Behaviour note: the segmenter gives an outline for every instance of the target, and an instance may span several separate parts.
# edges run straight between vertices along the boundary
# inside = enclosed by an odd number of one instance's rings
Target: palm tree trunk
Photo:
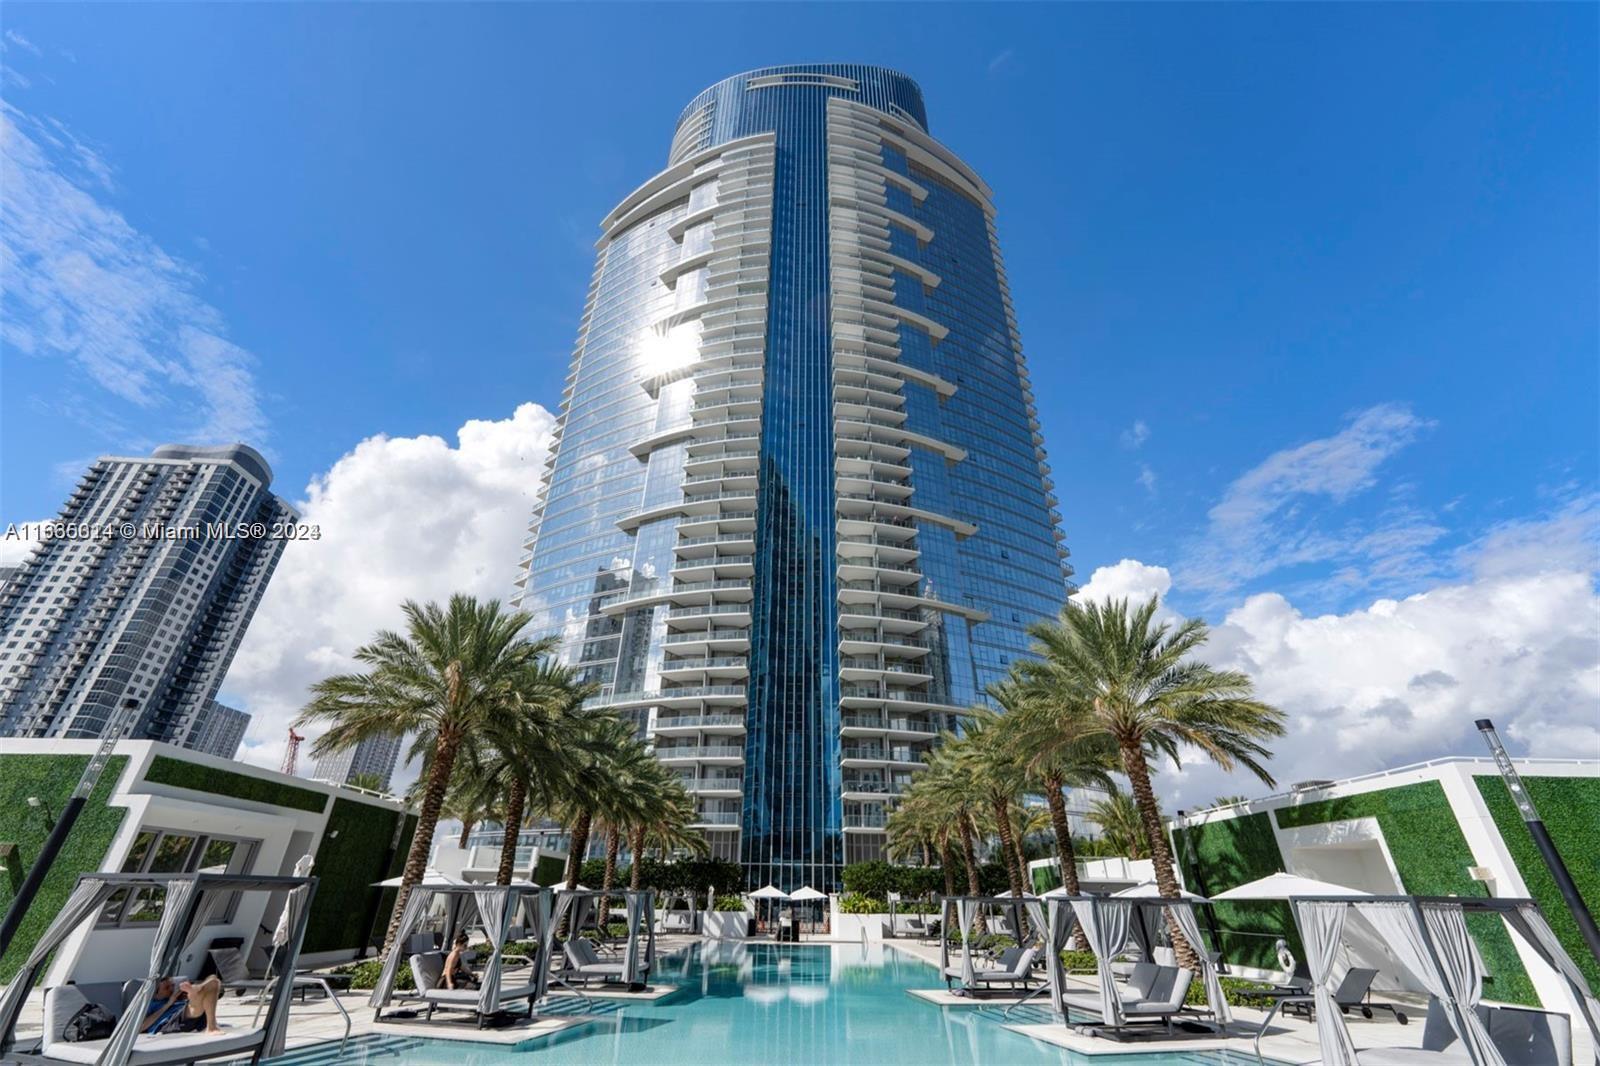
[[[458,848],[464,851],[468,846],[469,837],[477,823],[475,819],[464,819],[461,833],[458,840]]]
[[[515,859],[526,800],[526,783],[519,779],[511,781],[507,800],[502,847],[496,881],[498,885],[510,885],[515,867]]]
[[[385,959],[393,946],[412,887],[423,880],[437,824],[448,788],[459,746],[459,738],[454,730],[441,730],[436,740],[428,780],[419,812],[417,826],[412,839],[380,956]]]
[[[973,828],[970,815],[963,813],[957,816],[962,843],[962,856],[966,868],[969,896],[981,896],[981,886],[979,880]],[[974,924],[974,931],[980,934],[986,932],[986,924],[980,908]]]
[[[603,893],[609,893],[614,883],[618,853],[620,848],[621,832],[619,828],[613,825],[606,827],[606,849],[604,873],[601,887]],[[609,895],[601,895],[599,913],[602,932],[609,923],[609,912],[610,902]]]
[[[1022,876],[1017,865],[1018,851],[1016,845],[1014,829],[1010,819],[1010,805],[1008,797],[996,796],[991,798],[991,805],[995,814],[1000,841],[1002,857],[1006,869],[1009,887],[1015,898],[1020,898],[1024,893],[1024,885]]]
[[[571,832],[566,888],[570,891],[577,887],[592,824],[592,812],[584,810],[579,813]]]
[[[956,893],[954,875],[954,862],[947,841],[941,841],[939,845],[940,858],[946,896],[954,896]]]
[[[630,889],[639,890],[642,884],[642,853],[644,849],[645,837],[645,829],[642,825],[637,827],[632,831],[630,843],[632,858],[630,881]]]
[[[1019,830],[1013,829],[1013,847],[1016,859],[1019,876],[1024,886],[1025,891],[1032,887],[1029,883],[1028,868],[1023,838]]]
[[[1150,848],[1158,889],[1162,897],[1172,899],[1180,897],[1170,851],[1163,829],[1142,746],[1138,742],[1124,741],[1120,746],[1124,772],[1129,781],[1131,792],[1139,810]],[[1199,961],[1196,951],[1169,920],[1169,932],[1179,964],[1199,974]]]
[[[1057,846],[1063,886],[1070,896],[1080,895],[1080,887],[1076,869],[1076,861],[1070,826],[1065,804],[1063,781],[1056,777],[1047,777],[1044,781],[1047,802]],[[1087,939],[1080,925],[1074,922],[1073,950],[1089,951]]]

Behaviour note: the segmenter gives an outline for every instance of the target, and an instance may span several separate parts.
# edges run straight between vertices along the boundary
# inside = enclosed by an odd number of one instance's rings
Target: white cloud
[[[4,283],[0,337],[12,357],[64,358],[106,398],[139,409],[141,423],[157,420],[171,428],[171,438],[204,443],[238,440],[261,444],[266,428],[248,352],[226,340],[222,314],[197,294],[203,280],[191,266],[170,255],[104,199],[113,189],[112,170],[103,155],[58,122],[33,118],[7,103],[0,103],[0,182],[7,192],[0,200],[0,262]],[[90,406],[69,395],[53,403],[67,412]],[[142,446],[154,442],[121,440],[118,446]],[[103,434],[106,423],[97,419],[87,425]]]
[[[457,591],[506,600],[555,420],[542,408],[529,402],[501,421],[469,421],[459,429],[456,447],[437,436],[367,438],[311,482],[299,507],[303,522],[320,527],[322,540],[289,543],[223,687],[224,699],[254,714],[241,759],[274,767],[282,757],[285,729],[304,703],[310,683],[352,667],[351,653],[380,629],[401,625],[399,606],[404,599],[440,600]]]
[[[1379,467],[1433,425],[1400,404],[1381,404],[1357,413],[1339,433],[1278,451],[1231,483],[1211,511],[1205,535],[1187,548],[1178,568],[1184,587],[1213,594],[1232,591],[1257,578],[1295,566],[1313,563],[1340,566],[1334,580],[1343,587],[1363,587],[1429,575],[1433,564],[1424,549],[1445,533],[1423,513],[1398,502],[1380,513],[1370,524],[1344,519],[1334,529],[1318,510],[1341,504],[1376,485]]]
[[[39,48],[20,33],[12,29],[7,29],[4,34],[5,41],[20,47],[36,56],[41,56],[42,52]]]
[[[1598,508],[1588,499],[1493,532],[1476,546],[1467,572],[1444,584],[1403,599],[1382,599],[1343,614],[1308,614],[1277,592],[1250,596],[1217,625],[1203,656],[1215,666],[1242,669],[1256,680],[1259,696],[1287,712],[1289,734],[1270,745],[1276,754],[1269,767],[1281,785],[1308,778],[1337,778],[1446,755],[1483,755],[1473,721],[1492,717],[1518,755],[1600,758],[1600,605],[1592,554]],[[1126,559],[1094,572],[1078,598],[1168,596],[1174,581],[1166,568]],[[1228,775],[1198,761],[1183,774],[1163,773],[1158,780],[1170,805],[1193,805],[1225,793],[1262,794],[1268,790],[1248,775]],[[1586,559],[1563,549],[1542,557],[1530,544],[1590,544]]]
[[[1151,497],[1156,496],[1158,479],[1152,468],[1147,463],[1139,463],[1139,476],[1135,480],[1147,493]]]
[[[1121,433],[1119,440],[1122,447],[1131,450],[1137,449],[1147,441],[1150,435],[1150,430],[1146,422],[1137,419],[1132,425]]]

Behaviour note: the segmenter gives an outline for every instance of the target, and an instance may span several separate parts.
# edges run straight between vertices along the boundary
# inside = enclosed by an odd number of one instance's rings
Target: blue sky
[[[1079,579],[1129,559],[1130,588],[1161,588],[1174,609],[1222,620],[1260,593],[1283,597],[1302,618],[1352,618],[1379,599],[1463,588],[1543,542],[1554,552],[1511,569],[1588,574],[1576,641],[1591,637],[1600,373],[1597,10],[1593,5],[659,6],[560,5],[9,5],[4,18],[9,181],[8,244],[0,468],[0,523],[49,517],[87,459],[189,435],[241,433],[268,452],[284,496],[327,503],[336,469],[368,438],[441,438],[450,462],[468,462],[464,424],[510,420],[520,404],[556,405],[590,273],[597,219],[662,164],[677,112],[706,83],[763,63],[832,59],[890,64],[922,82],[933,130],[997,189],[1000,234]],[[513,560],[474,569],[499,592]]]

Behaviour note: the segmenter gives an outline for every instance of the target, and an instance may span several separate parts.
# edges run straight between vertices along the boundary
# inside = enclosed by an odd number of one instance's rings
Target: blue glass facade
[[[884,817],[951,711],[974,702],[1026,646],[1025,625],[1060,608],[1067,571],[984,184],[928,135],[920,90],[908,77],[875,67],[829,64],[764,68],[713,85],[684,109],[666,169],[608,215],[553,456],[531,530],[518,596],[621,712],[631,714],[696,796],[713,853],[745,862],[750,883],[837,888],[842,864],[882,854]]]

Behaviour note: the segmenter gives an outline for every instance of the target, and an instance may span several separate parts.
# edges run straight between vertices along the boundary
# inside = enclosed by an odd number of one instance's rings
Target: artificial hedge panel
[[[389,875],[390,849],[401,812],[336,796],[315,856],[314,874],[319,878],[302,951],[313,953],[363,948],[372,929],[386,891],[372,886]],[[402,831],[401,846],[395,850],[402,866],[409,841]]]
[[[1283,870],[1284,863],[1269,816],[1265,812],[1174,830],[1179,857],[1186,854],[1186,838],[1192,834],[1198,866],[1204,877],[1204,885],[1190,885],[1199,893],[1213,895]],[[1228,962],[1269,970],[1278,969],[1275,945],[1277,938],[1284,938],[1297,958],[1304,958],[1304,951],[1287,901],[1262,901],[1234,903],[1223,902],[1212,905],[1219,928],[1223,956]]]
[[[1592,912],[1600,913],[1600,812],[1600,778],[1536,777],[1523,778],[1525,787],[1582,896]],[[1533,899],[1537,902],[1561,943],[1586,977],[1591,989],[1600,995],[1600,964],[1588,949],[1574,919],[1519,814],[1501,778],[1488,775],[1473,778]]]
[[[1275,813],[1279,826],[1291,828],[1365,818],[1376,819],[1407,894],[1427,896],[1483,897],[1488,894],[1483,884],[1472,879],[1467,871],[1476,863],[1443,789],[1437,781],[1424,781],[1409,785],[1278,809]],[[1467,921],[1490,975],[1486,980],[1485,998],[1516,1004],[1538,1005],[1539,1000],[1501,918],[1492,914],[1468,914]]]
[[[156,756],[144,776],[148,782],[321,814],[326,807],[328,797],[322,793],[165,756]]]
[[[4,913],[21,884],[28,866],[37,858],[53,824],[48,820],[60,815],[88,761],[89,756],[31,755],[0,755],[0,842],[18,845],[4,875],[0,875],[0,913]],[[8,982],[66,900],[80,873],[99,870],[126,814],[125,809],[108,807],[108,801],[128,763],[126,755],[111,758],[20,926],[13,942],[0,962],[0,983]],[[31,796],[43,801],[40,808],[29,807],[26,800]]]

